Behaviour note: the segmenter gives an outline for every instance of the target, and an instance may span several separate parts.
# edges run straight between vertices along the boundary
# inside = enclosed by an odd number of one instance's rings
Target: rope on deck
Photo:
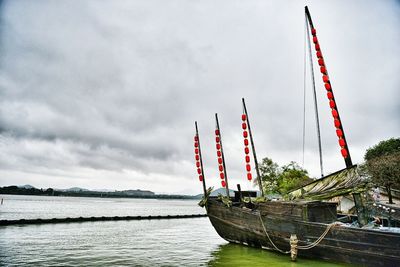
[[[68,217],[66,218],[38,219],[29,219],[7,220],[0,220],[0,226],[18,225],[25,224],[33,224],[66,223],[80,222],[109,221],[135,220],[150,220],[157,219],[155,220],[172,219],[183,219],[192,218],[207,217],[207,214],[192,214],[190,215],[174,215],[152,216],[114,216],[108,217],[104,216],[98,217],[78,217],[72,218]]]

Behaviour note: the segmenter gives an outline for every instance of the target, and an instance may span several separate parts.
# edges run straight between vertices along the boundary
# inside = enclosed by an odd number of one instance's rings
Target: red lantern
[[[323,82],[326,83],[329,81],[329,77],[327,75],[323,75]]]
[[[342,147],[344,147],[346,143],[344,139],[339,139],[339,145]]]
[[[242,121],[246,121],[247,117],[246,114],[242,114]]]
[[[219,143],[220,141],[220,137],[218,135],[215,140],[216,140],[216,143]]]
[[[223,156],[222,155],[221,151],[217,151],[217,156],[219,157]]]
[[[218,129],[215,130],[215,135],[220,135],[220,133]]]
[[[218,158],[218,163],[220,164],[224,163],[223,162],[222,158]]]
[[[199,181],[203,182],[201,181],[203,181],[203,176],[201,175],[199,175]]]
[[[335,108],[335,103],[332,99],[329,103],[329,104],[331,108]]]
[[[225,177],[223,172],[221,172],[220,175],[220,179],[224,179],[224,177]]]
[[[315,44],[315,47],[316,51],[320,51],[320,45],[319,44]]]
[[[322,58],[322,52],[321,51],[317,51],[316,56],[317,54],[317,58]]]
[[[221,149],[221,145],[219,144],[220,143],[216,144],[216,149],[219,150]]]
[[[344,158],[347,158],[348,156],[348,151],[347,150],[343,148],[342,150],[341,148],[341,153]]]
[[[196,162],[197,161],[200,159],[199,155],[195,155]]]
[[[245,157],[246,164],[247,163],[251,162],[250,161],[250,158],[247,154]]]
[[[247,147],[245,147],[244,152],[245,150],[245,154],[249,154],[249,148]]]
[[[199,154],[199,149],[197,148],[195,148],[195,153],[196,155]]]
[[[314,36],[313,39],[313,43],[316,44],[318,43],[318,40],[316,36]]]
[[[198,174],[201,174],[202,173],[200,168],[197,169]]]
[[[222,188],[223,186],[225,189],[226,185],[226,182],[225,181],[221,181]]]
[[[337,119],[335,119],[334,122],[335,127],[338,128],[339,128],[341,124],[339,120]]]
[[[243,137],[246,138],[248,137],[248,132],[247,131],[243,131]]]
[[[247,127],[247,124],[246,123],[242,123],[242,128],[244,131]]]
[[[324,62],[323,58],[319,58],[321,59],[318,59],[318,62],[319,66],[324,66]]]
[[[244,139],[244,145],[247,146],[249,145],[249,143],[248,139]]]
[[[320,71],[322,74],[326,74],[327,72],[325,67],[323,66],[320,67]],[[319,50],[318,52],[320,52]]]
[[[196,163],[196,167],[200,168],[198,167],[200,167],[200,162],[198,160]]]
[[[251,173],[247,173],[247,178],[250,182],[252,179],[252,174]]]
[[[194,136],[194,141],[197,142],[198,140],[198,136],[196,136],[198,135]]]
[[[316,30],[317,29],[313,28],[311,30],[313,36],[317,35],[316,34]]]
[[[198,142],[195,142],[194,145],[196,147],[198,147]]]
[[[344,135],[343,134],[342,130],[338,129],[336,131],[338,137],[340,138]]]
[[[224,171],[223,165],[219,165],[219,171],[222,172],[223,172],[223,169]]]
[[[246,164],[246,169],[249,173],[251,171],[251,167],[250,164]]]
[[[329,100],[332,100],[333,98],[333,93],[329,91],[328,90],[327,96]]]
[[[336,109],[332,109],[332,115],[335,119],[336,118],[338,117],[338,113]]]
[[[330,83],[325,83],[325,85],[324,85],[327,91],[328,89],[328,91],[331,90],[331,86]]]

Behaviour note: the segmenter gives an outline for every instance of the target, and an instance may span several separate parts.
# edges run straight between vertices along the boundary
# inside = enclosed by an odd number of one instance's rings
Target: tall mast
[[[243,109],[244,113],[246,116],[246,120],[249,133],[250,141],[252,149],[256,172],[257,178],[258,183],[260,192],[261,192],[261,196],[265,197],[264,196],[264,192],[263,191],[261,178],[259,170],[258,162],[256,154],[255,147],[252,134],[249,118],[245,102],[244,98],[242,98]]]
[[[319,153],[320,165],[321,177],[323,177],[323,162],[322,149],[321,140],[320,125],[319,121],[318,104],[316,93],[315,79],[313,63],[312,58],[311,41],[310,43],[309,27],[307,23],[306,26],[309,53],[310,61],[310,68],[312,83],[313,89],[313,93],[314,107],[316,124],[318,143]]]
[[[332,115],[334,119],[334,124],[336,129],[336,133],[339,139],[338,141],[341,148],[341,153],[344,159],[347,169],[353,166],[350,154],[345,135],[343,127],[339,114],[338,108],[336,104],[332,88],[327,69],[325,62],[323,58],[319,42],[317,37],[316,30],[314,27],[308,7],[306,5],[305,9],[306,17],[311,29],[311,33],[313,37],[313,42],[315,45],[316,54],[318,59],[318,63],[320,67],[320,70],[324,84],[325,88],[327,91],[327,96],[329,100],[329,104],[331,108]]]
[[[195,121],[195,127],[196,131],[195,142],[197,141],[198,145],[198,152],[200,165],[201,171],[201,178],[199,177],[202,182],[203,186],[204,197],[206,197],[206,186],[204,172],[202,158],[201,150],[200,139],[198,131],[198,128],[197,121]],[[197,158],[196,159],[197,161]]]
[[[221,178],[221,179],[223,178],[222,184],[226,189],[226,193],[228,197],[230,196],[229,194],[228,179],[227,174],[225,161],[224,154],[223,150],[222,137],[219,125],[218,117],[217,113],[215,113],[216,125],[216,138],[220,138],[219,139],[217,142],[217,152],[218,150],[218,145],[220,145],[221,158],[222,160],[223,171],[219,170],[221,171],[220,175],[222,175]]]

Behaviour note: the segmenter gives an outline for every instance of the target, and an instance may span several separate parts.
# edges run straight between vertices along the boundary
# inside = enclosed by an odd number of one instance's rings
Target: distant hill
[[[35,187],[28,184],[24,185],[17,186],[19,187],[17,188],[30,189],[35,189]]]
[[[70,188],[62,190],[62,191],[71,192],[79,192],[90,191],[90,190],[83,188],[75,187],[71,187],[73,188]]]
[[[220,189],[213,190],[210,195],[211,196],[218,196],[218,194],[226,195],[226,189],[224,188],[218,188]],[[233,197],[234,197],[234,190],[230,189],[229,190],[229,195]]]

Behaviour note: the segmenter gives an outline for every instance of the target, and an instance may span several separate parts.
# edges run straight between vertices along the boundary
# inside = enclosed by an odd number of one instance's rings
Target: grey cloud
[[[202,136],[207,175],[213,177],[217,174],[213,140],[214,112],[219,113],[230,172],[238,178],[244,175],[240,121],[242,96],[247,101],[259,157],[270,156],[282,164],[292,160],[301,161],[301,149],[303,70],[303,3],[291,1],[208,1],[194,2],[179,0],[169,2],[161,1],[86,1],[4,1],[1,7],[0,108],[0,134],[3,139],[0,157],[3,161],[0,170],[33,171],[50,175],[56,172],[80,178],[82,172],[91,177],[98,175],[105,187],[118,177],[120,184],[148,184],[149,188],[155,185],[153,181],[143,177],[167,177],[177,183],[184,180],[185,187],[194,188],[193,148],[194,120],[198,120]],[[356,161],[362,160],[363,149],[381,140],[399,134],[398,113],[400,109],[398,91],[400,64],[395,56],[399,54],[399,4],[394,1],[329,1],[322,3],[314,1],[309,3],[329,70],[351,150]],[[323,149],[326,154],[328,172],[343,167],[324,91],[317,72],[317,84],[323,139]],[[307,88],[307,154],[306,166],[314,175],[318,175],[317,151],[310,90]],[[0,184],[10,184],[11,176],[2,175]],[[139,177],[127,178],[125,171],[134,173]],[[165,191],[179,191],[171,185]],[[103,171],[115,178],[108,180]],[[51,183],[44,178],[37,183]]]

